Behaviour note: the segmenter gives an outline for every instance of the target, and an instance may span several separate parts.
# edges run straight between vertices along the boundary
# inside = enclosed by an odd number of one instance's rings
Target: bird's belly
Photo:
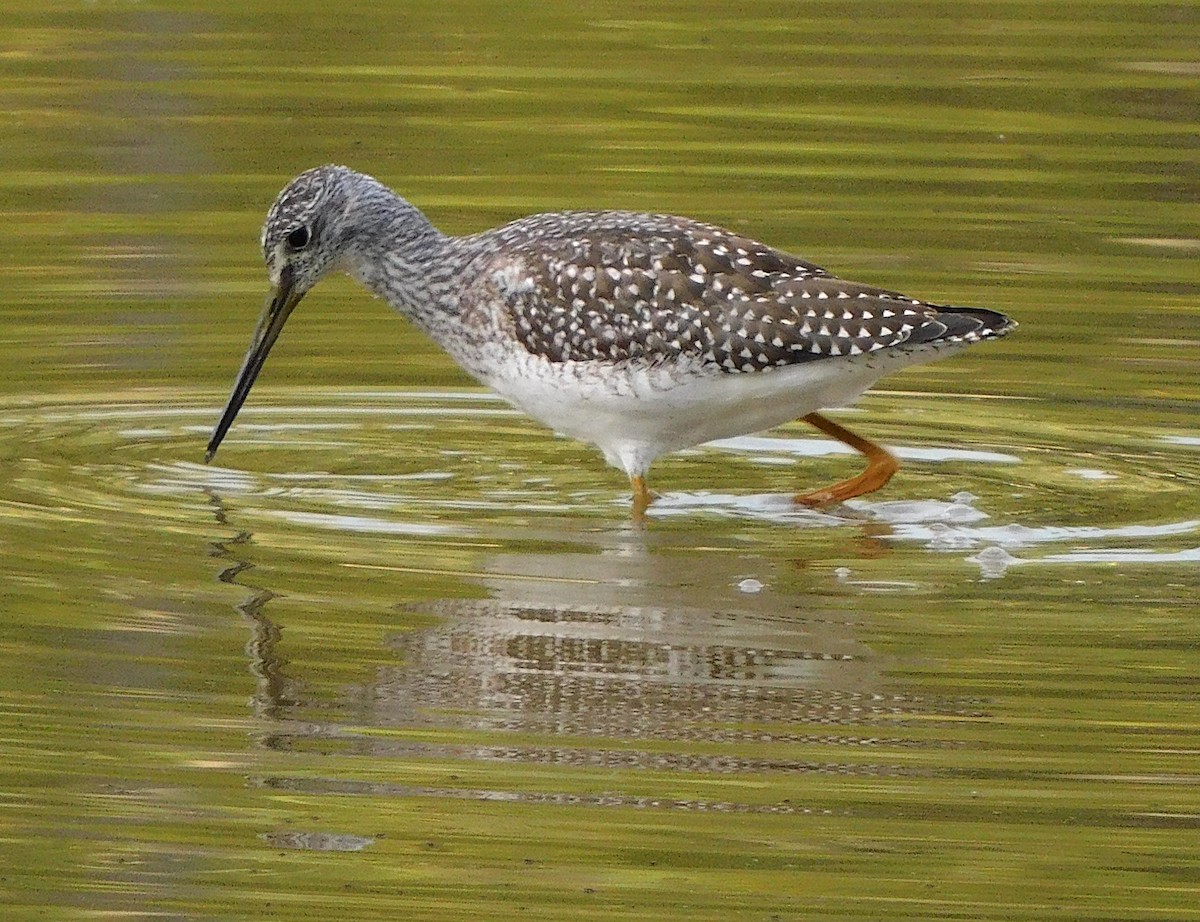
[[[707,368],[667,365],[605,364],[582,362],[552,363],[532,357],[519,368],[497,375],[481,375],[485,383],[534,418],[561,433],[598,446],[611,464],[632,474],[643,472],[657,455],[718,439],[759,431],[776,426],[822,408],[843,405],[854,400],[883,374],[926,358],[910,350],[889,352],[817,361],[754,372],[725,373]]]

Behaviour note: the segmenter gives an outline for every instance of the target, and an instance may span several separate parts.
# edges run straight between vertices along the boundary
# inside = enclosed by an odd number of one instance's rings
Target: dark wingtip
[[[940,340],[973,342],[1005,336],[1018,326],[1017,322],[1008,316],[989,309],[957,306],[937,306],[938,320],[947,328],[935,338]]]
[[[215,448],[208,448],[205,453],[204,458],[204,463],[206,464],[210,463],[214,456],[215,456],[216,450]]]

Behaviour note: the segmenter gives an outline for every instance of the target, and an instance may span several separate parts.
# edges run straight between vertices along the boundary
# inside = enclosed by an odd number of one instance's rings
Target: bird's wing
[[[524,250],[505,250],[492,264],[490,275],[506,306],[513,334],[530,353],[555,361],[669,361],[687,358],[726,372],[748,372],[841,356],[851,356],[899,346],[972,341],[1007,332],[1009,322],[1001,315],[981,309],[940,307],[879,288],[838,279],[821,268],[721,228],[673,217],[626,215],[632,221],[654,220],[656,224],[577,233]]]

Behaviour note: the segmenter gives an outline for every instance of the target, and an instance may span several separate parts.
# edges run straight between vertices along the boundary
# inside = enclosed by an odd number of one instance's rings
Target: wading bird
[[[301,173],[284,188],[268,212],[260,239],[273,291],[267,302],[227,404],[208,445],[206,460],[212,460],[293,309],[327,272],[344,271],[385,300],[434,340],[467,372],[546,426],[599,448],[608,462],[629,475],[635,516],[641,517],[652,499],[645,476],[657,456],[712,440],[759,431],[799,418],[863,453],[868,465],[860,475],[795,497],[811,507],[834,503],[879,489],[898,469],[893,455],[816,412],[855,399],[884,374],[957,351],[968,344],[1002,336],[1016,325],[1002,314],[979,308],[935,305],[894,292],[836,278],[824,269],[726,229],[681,217],[616,211],[562,212],[530,216],[482,233],[459,237],[442,234],[416,207],[373,178],[341,166],[326,165]]]

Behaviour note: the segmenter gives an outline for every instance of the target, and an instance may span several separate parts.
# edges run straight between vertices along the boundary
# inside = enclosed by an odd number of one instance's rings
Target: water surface
[[[683,11],[606,5],[419,5],[335,15],[319,4],[168,9],[135,4],[19,4],[0,30],[4,132],[0,392],[0,599],[0,899],[8,917],[711,919],[1194,919],[1200,902],[1200,700],[1196,693],[1200,575],[1200,375],[1196,11],[1184,3],[825,4],[694,5]],[[657,502],[644,529],[630,523],[627,484],[589,449],[549,433],[476,387],[412,329],[343,280],[327,282],[298,310],[216,461],[202,465],[203,450],[266,290],[256,244],[261,213],[290,174],[321,161],[347,162],[393,184],[449,232],[470,232],[537,209],[635,207],[713,219],[869,283],[1012,313],[1022,324],[1013,337],[895,377],[838,419],[894,448],[905,466],[887,490],[829,511],[796,510],[787,497],[854,472],[857,462],[801,423],[680,453],[654,467]]]

